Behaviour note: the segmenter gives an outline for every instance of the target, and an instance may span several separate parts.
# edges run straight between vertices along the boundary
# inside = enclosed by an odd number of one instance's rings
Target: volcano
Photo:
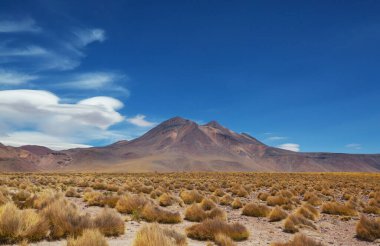
[[[130,141],[120,141],[108,146],[100,147],[71,149],[62,151],[54,151],[42,146],[24,146],[18,148],[0,145],[0,170],[5,171],[64,171],[119,172],[149,172],[153,171],[166,172],[215,171],[254,171],[277,172],[380,172],[380,154],[313,153],[295,152],[277,148],[266,145],[255,138],[245,133],[237,133],[226,128],[215,121],[202,125],[180,117],[174,117],[158,125],[140,137]]]

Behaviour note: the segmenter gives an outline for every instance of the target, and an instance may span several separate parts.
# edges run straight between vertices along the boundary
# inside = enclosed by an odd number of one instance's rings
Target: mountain
[[[24,146],[19,148],[0,146],[0,169],[6,171],[103,171],[112,172],[181,171],[252,171],[297,172],[351,171],[366,172],[380,172],[380,155],[325,153],[306,153],[294,152],[268,146],[246,133],[239,134],[224,127],[214,120],[202,126],[187,119],[176,117],[163,122],[140,137],[130,141],[120,141],[108,146],[102,147],[72,149],[63,151],[55,151],[39,146]]]

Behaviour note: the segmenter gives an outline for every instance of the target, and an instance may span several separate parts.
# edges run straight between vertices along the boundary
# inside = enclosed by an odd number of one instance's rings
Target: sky
[[[318,152],[380,153],[380,1],[373,0],[349,1],[219,1],[213,0],[195,1],[111,1],[1,0],[0,5],[0,143],[16,146],[28,144],[44,145],[56,149],[106,145],[122,139],[132,139],[141,135],[162,121],[175,116],[180,116],[202,124],[214,120],[236,132],[246,132],[267,144],[295,151]]]

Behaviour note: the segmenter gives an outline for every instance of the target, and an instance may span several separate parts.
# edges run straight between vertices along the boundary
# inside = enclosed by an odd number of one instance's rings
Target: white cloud
[[[7,33],[26,32],[40,32],[42,29],[38,26],[36,24],[34,20],[30,18],[24,18],[26,19],[16,20],[4,20],[0,21],[0,33]]]
[[[79,102],[78,101],[78,105],[85,105],[98,107],[102,107],[107,110],[110,111],[121,109],[124,106],[122,102],[116,99],[109,97],[94,97],[92,98],[86,99]]]
[[[286,143],[284,144],[278,145],[277,147],[282,149],[298,152],[300,151],[300,146],[299,144],[291,143]]]
[[[49,136],[53,136],[59,139],[74,139],[80,143],[87,142],[96,139],[109,136],[108,128],[111,126],[123,121],[124,117],[117,111],[123,107],[123,103],[116,99],[109,97],[95,97],[86,99],[73,104],[69,104],[61,103],[59,97],[47,91],[35,90],[5,90],[0,92],[0,125],[7,129],[2,135],[7,136],[6,141],[10,141],[9,137],[23,129],[31,129],[36,132]],[[51,144],[50,142],[44,143],[37,142],[33,144]]]
[[[127,79],[125,75],[117,73],[107,72],[94,72],[90,73],[86,73],[74,75],[68,82],[64,82],[59,85],[66,88],[84,89],[89,90],[101,89],[109,91],[117,91],[122,92],[129,95],[129,91],[125,88],[116,84],[116,82]]]
[[[30,75],[18,72],[5,70],[0,69],[0,85],[17,85],[24,84],[30,81],[37,79],[39,77],[32,75]]]
[[[351,149],[358,150],[362,149],[362,145],[360,144],[354,143],[349,144],[345,145],[345,147]]]
[[[139,114],[134,117],[126,119],[130,123],[140,127],[151,127],[155,125],[156,123],[145,120],[146,116],[144,115]]]
[[[7,46],[6,44],[1,44],[0,47],[0,56],[20,57],[33,56],[44,56],[49,54],[49,52],[45,49],[39,46],[33,45],[28,45],[24,47],[18,47],[16,48]]]
[[[268,137],[267,140],[272,141],[283,140],[287,139],[287,137],[275,136],[270,136],[272,137]]]
[[[17,147],[27,145],[42,145],[50,148],[54,150],[61,150],[75,148],[80,148],[91,147],[90,145],[78,144],[67,142],[74,139],[64,139],[38,132],[28,131],[20,131],[18,132],[14,132],[4,136],[0,136],[0,142],[5,145],[8,145]]]
[[[59,35],[54,34],[41,36],[37,44],[21,42],[12,35],[8,40],[0,42],[0,62],[4,64],[10,64],[15,65],[19,68],[25,67],[39,71],[52,70],[57,70],[62,71],[71,70],[77,67],[81,64],[81,61],[86,55],[84,51],[85,47],[95,42],[103,42],[106,38],[104,29],[77,28],[75,31],[71,32],[62,33]],[[49,33],[49,29],[45,32]]]
[[[106,38],[105,31],[102,29],[97,28],[93,29],[77,29],[73,31],[73,32],[77,39],[77,45],[82,47],[86,46],[91,43],[96,42],[103,42]]]

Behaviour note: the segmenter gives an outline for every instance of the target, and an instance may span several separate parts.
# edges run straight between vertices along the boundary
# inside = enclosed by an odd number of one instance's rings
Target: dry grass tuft
[[[300,228],[304,227],[316,230],[318,228],[312,223],[314,222],[310,221],[301,215],[295,214],[291,214],[285,219],[284,224],[284,231],[288,233],[294,233],[299,231],[299,227]]]
[[[75,239],[71,237],[67,241],[67,246],[108,246],[108,244],[106,240],[102,234],[97,230],[92,229],[88,229],[83,232],[82,236],[79,237]]]
[[[280,207],[278,206],[276,206],[276,207],[272,209],[268,216],[270,222],[280,221],[284,219],[288,216],[287,212]]]
[[[200,203],[203,199],[204,198],[198,191],[192,190],[187,190],[180,192],[180,197],[183,201],[185,204]]]
[[[194,204],[190,206],[185,210],[185,219],[191,221],[196,222],[200,222],[208,218],[210,219],[215,218],[219,218],[223,220],[225,220],[227,216],[226,215],[225,211],[219,208],[213,208],[212,210],[208,211],[204,211],[201,206],[202,205]]]
[[[360,239],[367,241],[375,241],[375,240],[380,238],[380,218],[374,219],[372,220],[362,215],[356,227],[356,236]]]
[[[275,196],[271,196],[267,197],[266,202],[267,200],[267,205],[269,206],[284,205],[288,204],[290,202],[289,198],[281,196],[277,196],[277,195]]]
[[[355,216],[357,215],[357,211],[354,209],[346,205],[335,202],[327,202],[322,205],[322,213],[337,215],[351,216]]]
[[[116,236],[124,234],[125,226],[124,220],[122,218],[118,213],[111,209],[107,208],[104,208],[101,213],[95,217],[94,222],[93,222],[95,227],[100,230],[100,232],[104,234],[106,236]]]
[[[257,197],[258,197],[258,199],[262,201],[266,201],[267,199],[270,195],[269,193],[264,192],[260,192]]]
[[[319,211],[315,208],[309,204],[306,203],[301,207],[297,209],[296,214],[301,215],[306,218],[311,220],[316,221],[319,217]]]
[[[242,225],[238,223],[228,224],[224,221],[219,219],[205,219],[202,223],[196,224],[186,228],[186,232],[188,237],[199,240],[215,240],[216,235],[221,233],[229,237],[233,240],[237,241],[241,241],[247,239],[249,235],[248,230]]]
[[[37,241],[43,239],[47,234],[49,229],[48,225],[42,216],[34,211],[29,209],[25,210],[20,210],[12,203],[10,202],[0,207],[0,241],[9,243],[21,241],[25,239],[32,241]]]
[[[184,235],[178,233],[173,230],[167,230],[163,229],[157,224],[153,224],[149,225],[144,225],[137,233],[132,246],[183,246],[187,245],[186,238]]]
[[[179,212],[174,212],[160,208],[160,207],[150,203],[145,205],[141,212],[141,218],[149,222],[167,223],[172,224],[176,223],[180,223],[182,220],[181,216]]]
[[[48,222],[50,227],[50,232],[49,236],[54,239],[69,236],[77,236],[82,234],[83,230],[87,229],[92,227],[92,222],[90,217],[86,214],[79,214],[77,208],[72,204],[60,199],[50,204],[43,209],[42,213]]]
[[[65,196],[68,197],[77,197],[77,198],[81,197],[81,196],[74,187],[71,187],[66,191]]]
[[[220,233],[215,236],[215,241],[216,245],[221,246],[236,246],[235,242],[228,236],[222,233]]]
[[[268,206],[254,203],[248,203],[243,207],[242,212],[243,215],[255,217],[266,217],[271,211],[271,210]]]
[[[232,201],[231,205],[233,209],[238,209],[243,207],[243,204],[239,198],[235,198],[233,202]]]
[[[175,197],[167,193],[163,193],[158,199],[159,203],[159,205],[164,207],[173,205],[176,201],[177,201]]]
[[[294,236],[292,240],[286,243],[272,243],[271,246],[325,246],[321,243],[317,242],[314,240],[304,235],[299,233]]]
[[[122,213],[126,213],[130,214],[134,212],[139,212],[143,209],[146,204],[151,203],[151,201],[145,197],[137,195],[125,195],[127,196],[122,196],[117,202],[115,207],[118,212]]]
[[[223,205],[231,205],[231,203],[232,203],[234,199],[229,194],[225,194],[220,200],[220,204]]]
[[[212,200],[205,198],[205,200],[204,198],[200,204],[202,209],[205,210],[210,210],[216,207],[216,205]]]

